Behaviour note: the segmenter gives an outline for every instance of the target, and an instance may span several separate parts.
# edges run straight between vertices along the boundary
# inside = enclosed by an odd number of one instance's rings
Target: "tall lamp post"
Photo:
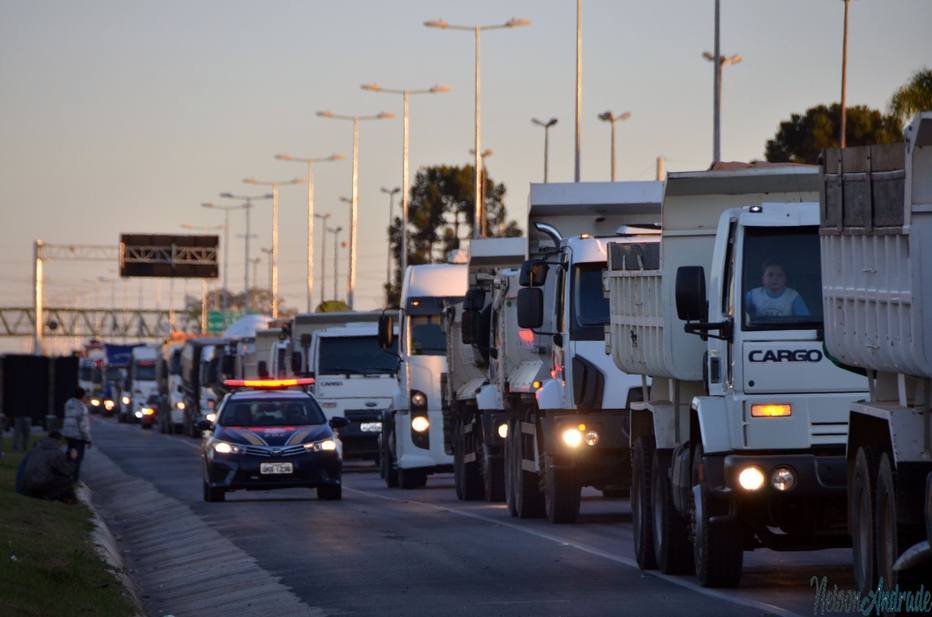
[[[343,160],[343,156],[339,154],[333,154],[328,157],[316,158],[304,158],[294,157],[288,154],[279,154],[274,158],[284,161],[291,161],[306,164],[307,168],[307,232],[306,275],[307,311],[311,312],[313,308],[312,303],[313,269],[314,211],[313,164],[320,162],[330,162]]]
[[[474,125],[475,179],[474,190],[475,204],[474,221],[478,222],[484,220],[480,195],[481,169],[481,134],[480,111],[480,33],[485,30],[502,29],[508,29],[530,25],[530,20],[513,18],[503,24],[483,25],[452,25],[441,19],[423,22],[426,27],[448,30],[470,31],[474,33],[475,41],[475,100]],[[474,227],[473,237],[481,237],[481,226],[477,223]]]
[[[631,113],[627,111],[617,115],[610,111],[606,111],[598,115],[599,120],[611,123],[611,138],[610,142],[611,154],[610,158],[611,162],[611,173],[610,175],[612,183],[616,181],[616,138],[615,125],[617,121],[625,121],[631,117]]]
[[[849,0],[842,0],[844,4],[843,48],[842,63],[840,114],[839,143],[841,148],[846,148],[846,85],[847,63],[848,37],[848,28]]]
[[[223,211],[224,217],[224,222],[222,226],[224,236],[223,241],[223,269],[222,278],[223,293],[220,294],[221,310],[225,311],[227,307],[226,297],[229,292],[228,281],[229,251],[229,214],[231,210],[240,209],[242,206],[234,206],[218,205],[211,203],[202,203],[201,206],[210,209],[215,209]]]
[[[330,213],[324,214],[325,215],[315,213],[313,218],[321,220],[323,226],[321,234],[321,247],[320,282],[318,286],[319,290],[320,303],[322,304],[324,300],[326,256],[326,225],[331,215]]]
[[[246,178],[242,182],[253,185],[272,186],[273,205],[272,218],[272,244],[270,256],[270,288],[272,296],[271,301],[271,310],[273,319],[277,319],[279,315],[278,286],[279,228],[279,194],[281,185],[290,185],[303,183],[303,179],[299,178],[283,181],[261,181],[254,178]]]
[[[703,57],[713,63],[714,86],[713,115],[713,164],[721,161],[721,110],[722,88],[722,71],[724,66],[740,63],[742,59],[741,55],[722,56],[720,52],[720,0],[715,0],[714,43],[714,53],[703,52]]]
[[[394,196],[402,190],[398,187],[390,189],[381,186],[381,191],[389,196],[390,203],[389,212],[389,224],[388,226],[389,240],[388,244],[389,248],[389,252],[386,269],[386,284],[390,289],[391,283],[391,240],[390,235],[393,218]],[[406,224],[407,214],[406,210],[402,217],[402,222],[401,229],[402,235],[401,250],[402,254],[401,261],[402,265],[406,263],[405,253],[407,249],[407,233]],[[404,177],[407,177],[407,170],[405,169]]]
[[[326,228],[326,231],[334,234],[334,256],[333,289],[333,299],[337,300],[338,263],[338,247],[339,249],[338,235],[343,229],[342,225],[335,228]]]
[[[409,203],[409,105],[410,94],[432,94],[448,92],[450,88],[444,85],[435,85],[426,89],[389,89],[375,83],[370,83],[361,85],[362,89],[367,91],[401,95],[403,100],[403,133],[402,156],[402,246],[401,271],[405,271],[407,264],[407,227]]]
[[[347,301],[348,306],[352,310],[354,306],[356,276],[357,228],[358,192],[359,138],[359,122],[363,120],[378,120],[395,118],[393,113],[383,112],[372,115],[341,115],[328,111],[318,111],[317,115],[324,118],[353,121],[353,155],[352,178],[352,201],[350,217],[350,235],[349,258],[350,264],[348,278]]]
[[[479,186],[479,192],[480,200],[483,206],[482,211],[483,217],[481,221],[474,225],[480,228],[480,237],[486,237],[488,231],[487,227],[488,223],[485,210],[485,185],[484,181],[480,181]],[[491,148],[487,148],[481,152],[479,157],[482,162],[481,170],[485,172],[485,159],[495,153]],[[468,153],[475,155],[474,150],[470,149]]]
[[[544,128],[545,137],[544,142],[544,167],[543,182],[548,183],[549,153],[549,131],[551,127],[558,123],[558,119],[554,117],[546,121],[542,121],[535,118],[531,118],[531,122],[536,125]]]
[[[240,207],[244,208],[246,225],[245,240],[245,260],[247,267],[250,262],[250,239],[254,237],[251,231],[251,219],[250,214],[253,201],[272,199],[273,195],[270,193],[256,196],[248,195],[235,195],[229,192],[219,193],[222,198],[238,200],[243,202]],[[244,292],[248,294],[250,289],[249,280],[249,267],[244,268]],[[253,277],[254,283],[255,286],[255,277]]]

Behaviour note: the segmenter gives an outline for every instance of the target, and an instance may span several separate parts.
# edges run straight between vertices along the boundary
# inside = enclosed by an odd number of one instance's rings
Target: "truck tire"
[[[317,487],[316,491],[318,499],[321,500],[334,501],[342,499],[342,485],[324,485]]]
[[[711,496],[702,483],[699,465],[703,452],[701,444],[696,446],[693,456],[692,467],[693,505],[692,511],[693,545],[693,555],[697,578],[703,587],[737,587],[741,578],[743,567],[742,529],[737,522],[712,525],[711,520],[714,514]]]
[[[477,451],[481,445],[475,437],[475,424],[471,436],[468,440],[462,419],[457,418],[454,427],[454,475],[456,494],[458,499],[463,501],[480,500],[484,498],[483,481],[481,474],[481,462],[478,458],[468,463],[464,461],[467,451]]]
[[[876,566],[878,575],[883,581],[885,589],[892,589],[898,586],[905,591],[916,590],[921,583],[929,584],[928,573],[930,569],[928,562],[909,570],[898,572],[893,569],[896,560],[908,548],[924,539],[925,531],[924,524],[905,524],[899,521],[903,518],[902,504],[898,504],[896,498],[896,483],[897,475],[889,453],[885,453],[880,456],[876,484],[876,497],[874,515],[877,556]]]
[[[425,470],[418,468],[413,469],[397,469],[398,484],[403,489],[412,489],[423,488],[426,484],[427,478],[427,474]]]
[[[514,431],[514,422],[508,419],[508,430],[504,448],[504,471],[505,499],[509,512],[512,517],[517,517],[517,513],[515,503],[515,490],[514,467],[513,461],[514,455],[514,448],[511,443],[510,438]]]
[[[544,481],[545,487],[544,496],[546,516],[551,523],[558,524],[574,523],[579,513],[581,488],[574,469],[562,469],[555,465],[552,455],[545,455]]]
[[[877,457],[875,451],[868,447],[859,447],[855,455],[853,468],[848,479],[848,498],[849,530],[852,538],[853,566],[856,587],[863,596],[874,588],[877,578],[877,558],[873,507],[876,491],[877,469]]]
[[[651,498],[655,556],[659,570],[665,574],[690,574],[694,571],[693,552],[689,542],[687,523],[675,508],[672,498],[672,486],[668,474],[672,459],[671,451],[654,449],[651,473]]]
[[[653,456],[653,446],[652,439],[645,437],[640,437],[635,442],[632,451],[632,474],[631,497],[632,522],[636,560],[641,570],[653,570],[657,568],[653,539],[653,517],[651,503],[651,468]]]
[[[390,441],[393,437],[393,432],[388,422],[383,422],[383,430],[381,435],[380,444],[381,451],[380,460],[380,474],[385,481],[387,488],[397,488],[399,484],[398,477],[398,472],[395,463],[394,457],[389,446]]]
[[[485,498],[488,502],[501,502],[505,501],[505,478],[504,461],[500,458],[491,458],[483,446],[482,451],[482,470],[483,490]]]
[[[519,421],[514,423],[513,430],[508,433],[508,440],[512,447],[512,465],[514,497],[514,513],[517,518],[523,519],[538,518],[544,516],[544,500],[540,488],[539,479],[537,473],[524,470],[522,464],[524,456],[524,439]]]

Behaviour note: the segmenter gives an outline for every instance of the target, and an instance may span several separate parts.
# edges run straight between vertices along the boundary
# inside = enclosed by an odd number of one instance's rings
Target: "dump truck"
[[[632,402],[629,433],[632,448],[631,499],[635,555],[640,567],[672,574],[695,572],[702,586],[736,586],[741,579],[744,551],[762,547],[778,550],[808,550],[849,545],[845,513],[845,447],[848,405],[867,389],[864,377],[835,364],[823,350],[818,228],[819,170],[813,166],[725,164],[708,171],[671,173],[666,180],[662,208],[661,243],[657,245],[609,244],[609,267],[604,279],[611,314],[604,347],[621,371],[642,377],[643,402]]]
[[[848,406],[847,456],[849,525],[853,544],[855,578],[862,593],[878,589],[917,593],[922,585],[932,582],[932,342],[932,194],[932,112],[922,112],[905,129],[905,144],[867,146],[825,151],[822,161],[821,238],[824,329],[827,349],[839,362],[866,370],[871,395]]]

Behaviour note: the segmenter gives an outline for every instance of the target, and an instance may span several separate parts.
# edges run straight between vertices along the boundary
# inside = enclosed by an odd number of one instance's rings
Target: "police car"
[[[260,380],[228,380],[223,383],[233,391],[225,397],[215,417],[198,423],[198,428],[209,432],[203,441],[202,456],[204,464],[203,497],[206,502],[224,501],[226,492],[234,490],[262,490],[299,487],[316,488],[318,499],[341,500],[342,447],[338,437],[333,431],[349,424],[344,417],[335,417],[328,421],[314,398],[304,391],[291,388],[313,385],[314,379],[264,379]]]

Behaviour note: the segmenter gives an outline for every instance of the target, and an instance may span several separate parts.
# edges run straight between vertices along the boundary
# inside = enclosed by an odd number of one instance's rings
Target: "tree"
[[[470,165],[458,166],[439,165],[419,169],[410,192],[408,265],[415,265],[443,261],[447,253],[459,248],[462,240],[471,236],[474,224],[474,167]],[[483,168],[483,194],[488,234],[490,237],[521,236],[521,231],[516,221],[508,221],[504,198],[507,190],[503,184],[494,182]],[[401,253],[401,217],[396,217],[388,231],[392,257],[396,265],[394,281],[385,287],[387,306],[397,306],[400,295],[401,275],[400,269]]]
[[[208,292],[207,299],[208,310],[219,310],[222,305],[227,312],[238,314],[254,313],[271,315],[272,295],[268,289],[253,288],[247,292],[235,293],[222,289],[215,289]],[[201,298],[188,295],[184,301],[184,311],[189,318],[196,321],[200,319],[201,309]],[[298,312],[294,309],[285,307],[283,299],[279,298],[279,313],[281,318],[289,318]]]
[[[889,113],[898,120],[901,126],[905,125],[917,112],[932,110],[932,70],[925,67],[913,74],[911,79],[894,93],[889,104]]]
[[[325,300],[316,307],[315,312],[321,313],[332,312],[344,312],[350,310],[349,306],[343,300]]]
[[[838,128],[840,124],[840,105],[834,103],[829,107],[819,105],[808,109],[804,115],[793,113],[788,121],[781,122],[775,137],[766,143],[766,160],[772,162],[786,162],[816,164],[822,150],[833,147],[838,147]],[[846,120],[846,140],[848,146],[868,145],[901,141],[903,137],[900,125],[894,117],[883,115],[880,111],[871,109],[865,106],[854,106],[847,109]]]

